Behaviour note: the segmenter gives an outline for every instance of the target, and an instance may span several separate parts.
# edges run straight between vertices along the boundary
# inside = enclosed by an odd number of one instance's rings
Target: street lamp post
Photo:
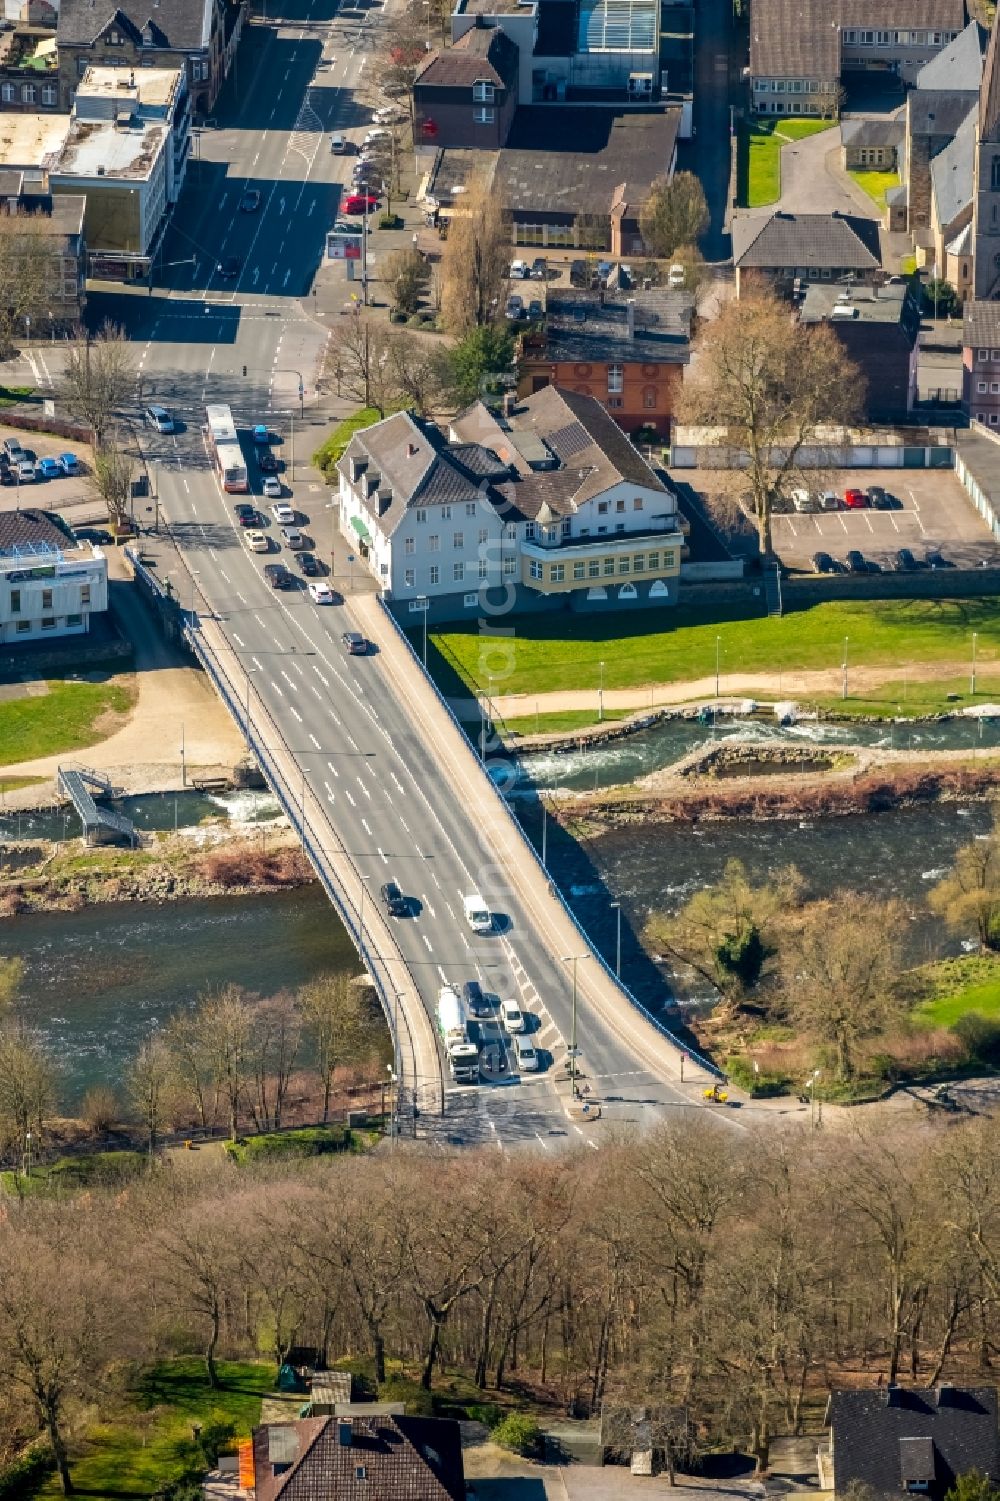
[[[820,1076],[822,1070],[816,1069],[810,1076],[807,1082],[808,1083],[810,1098],[810,1122],[811,1128],[815,1128],[816,1121],[815,1108],[815,1088],[816,1082]]]
[[[848,696],[848,650],[849,638],[845,636],[843,642],[842,671],[842,699],[846,700]]]
[[[972,638],[972,659],[971,672],[970,693],[973,697],[976,693],[976,669],[977,647],[978,633],[973,631]]]
[[[605,664],[603,660],[599,663],[600,673],[599,696],[599,709],[598,716],[599,722],[603,722],[604,712],[604,672]]]
[[[720,696],[720,657],[721,637],[717,634],[716,639],[715,672],[715,695],[717,701]]]
[[[620,982],[621,976],[621,956],[622,934],[622,907],[620,902],[616,901],[611,904],[612,908],[616,910],[616,977]]]
[[[32,1133],[30,1129],[26,1132],[25,1143],[25,1177],[30,1179],[31,1167],[31,1151]]]
[[[577,1099],[577,1013],[578,991],[577,969],[578,963],[581,959],[586,959],[589,955],[562,956],[562,962],[573,964],[571,1029],[571,1039],[569,1051],[570,1065],[571,1099]]]
[[[543,817],[542,826],[541,853],[541,862],[544,868],[547,872],[547,823],[548,819],[547,810],[547,804],[543,797],[542,802],[542,813]]]
[[[180,755],[182,778],[182,787],[186,787],[186,759],[185,736],[185,726],[182,720],[181,727],[181,732]]]
[[[417,595],[416,602],[422,613],[423,621],[422,646],[422,660],[425,671],[427,667],[427,618],[429,603],[427,595]]]

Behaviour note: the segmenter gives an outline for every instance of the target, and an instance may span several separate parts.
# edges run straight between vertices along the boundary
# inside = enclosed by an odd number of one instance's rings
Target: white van
[[[819,501],[808,489],[801,487],[791,490],[791,498],[795,511],[799,513],[811,513],[819,510]]]
[[[538,1054],[529,1038],[520,1033],[514,1033],[513,1038],[513,1045],[518,1071],[523,1072],[537,1071],[539,1067],[539,1061]]]
[[[463,897],[463,905],[466,921],[475,933],[487,933],[492,932],[493,924],[490,912],[482,898],[476,893],[471,893]]]
[[[336,132],[331,135],[330,149],[333,154],[346,154],[348,150],[348,142],[346,136],[340,132]]]

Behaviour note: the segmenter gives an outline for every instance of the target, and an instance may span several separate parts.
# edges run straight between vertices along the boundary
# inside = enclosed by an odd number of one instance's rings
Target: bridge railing
[[[674,1033],[648,1009],[620,979],[594,943],[543,864],[538,853],[513,814],[507,800],[492,778],[482,768],[482,775],[516,832],[523,846],[544,876],[554,897],[558,901],[589,950],[608,976],[652,1027],[680,1052],[713,1075],[724,1079],[724,1073],[712,1062],[680,1041]],[[383,598],[378,596],[382,611],[411,658],[414,666],[424,677],[444,711],[458,730],[471,755],[476,756],[465,730],[448,702],[426,670],[418,653]]]
[[[380,969],[380,955],[367,943],[357,909],[348,901],[329,868],[324,851],[315,836],[302,802],[297,800],[286,783],[262,734],[252,719],[246,699],[236,688],[199,630],[196,617],[185,629],[186,639],[238,725],[242,726],[247,742],[306,853],[370,975],[393,1040],[395,1070],[397,1077],[397,1121],[404,1115],[403,1102],[408,1102],[411,1131],[415,1126],[418,1096],[417,1049],[405,1008],[396,1004],[396,993],[388,989]],[[259,707],[285,751],[289,751],[277,723],[258,694]],[[348,851],[341,846],[340,850],[360,883],[362,878]],[[443,1109],[443,1079],[432,1081]],[[405,1035],[409,1065],[404,1067],[404,1047],[399,1032],[400,1025]]]

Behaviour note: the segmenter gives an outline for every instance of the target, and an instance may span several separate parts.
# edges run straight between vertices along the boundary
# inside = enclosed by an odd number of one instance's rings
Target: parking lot
[[[939,551],[947,565],[963,568],[1000,565],[1000,549],[952,470],[853,469],[824,474],[811,488],[835,490],[841,498],[847,488],[865,489],[880,484],[891,498],[891,510],[870,509],[776,515],[773,521],[774,548],[788,568],[812,570],[812,557],[818,552],[826,552],[837,565],[846,566],[846,554],[855,548],[867,560],[888,569],[899,549],[910,549],[919,568],[929,552]]]

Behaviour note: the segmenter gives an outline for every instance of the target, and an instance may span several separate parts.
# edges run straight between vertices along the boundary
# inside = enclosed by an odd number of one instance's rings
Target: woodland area
[[[598,1153],[449,1153],[420,1146],[263,1169],[207,1168],[191,1176],[163,1165],[123,1190],[8,1203],[0,1251],[0,1433],[47,1436],[69,1485],[80,1427],[153,1360],[199,1351],[209,1385],[224,1358],[270,1353],[278,1361],[293,1344],[312,1344],[389,1395],[404,1374],[416,1398],[456,1371],[484,1393],[501,1389],[518,1403],[586,1416],[608,1395],[687,1404],[700,1447],[746,1445],[765,1463],[771,1435],[817,1426],[830,1386],[995,1377],[1000,1286],[1000,1125],[983,1117],[936,1133],[880,1115],[856,1129],[811,1131],[771,1124],[765,1134],[686,1111],[676,1122],[639,1137],[610,1138]]]

